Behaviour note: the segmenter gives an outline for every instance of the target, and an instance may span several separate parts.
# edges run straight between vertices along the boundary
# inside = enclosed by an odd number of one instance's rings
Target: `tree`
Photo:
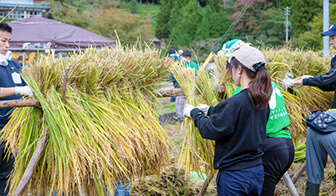
[[[170,21],[171,11],[174,6],[174,1],[170,0],[162,0],[161,2],[160,11],[157,16],[156,18],[155,35],[156,37],[160,39],[163,38],[167,38],[170,36],[171,30],[171,23],[168,21]]]
[[[294,42],[294,44],[298,47],[303,47],[311,49],[320,50],[323,46],[322,37],[320,34],[323,30],[323,13],[318,13],[309,24],[309,26],[310,30],[305,32],[298,37]],[[332,24],[335,23],[336,19],[336,14],[335,16],[336,10],[336,4],[330,4],[330,11],[329,9],[330,15],[330,20]]]
[[[228,15],[224,14],[224,12],[214,12],[209,4],[202,10],[202,19],[199,25],[198,26],[196,34],[198,39],[214,38],[223,36],[231,24],[233,22],[229,19]]]
[[[263,33],[264,32],[262,36],[260,35],[257,39],[261,41],[265,44],[269,46],[274,46],[279,45],[283,43],[285,39],[285,27],[284,20],[285,22],[285,17],[282,10],[274,7],[266,10],[262,11],[262,16],[264,19],[263,23],[261,25],[260,29]]]
[[[130,0],[129,3],[126,4],[127,9],[133,14],[137,13],[138,5],[137,1],[135,0]]]
[[[126,12],[119,9],[115,9],[111,8],[111,9],[100,11],[94,19],[94,23],[96,27],[100,32],[101,35],[114,39],[117,38],[114,31],[116,30],[121,42],[123,43],[130,44],[136,42],[139,37],[143,38],[149,38],[145,36],[149,34],[150,25],[147,25],[141,20],[139,15],[135,14],[131,14],[130,12]]]
[[[291,24],[293,28],[292,27],[295,36],[299,36],[300,34],[305,32],[310,29],[309,22],[311,22],[315,15],[322,12],[322,1],[320,0],[301,0],[299,1],[293,1],[292,10],[292,15],[290,19]]]
[[[190,1],[181,9],[175,11],[179,11],[179,15],[172,15],[177,17],[176,18],[175,20],[170,20],[170,22],[174,22],[175,26],[172,25],[175,32],[173,39],[177,41],[178,43],[182,45],[186,45],[190,42],[194,40],[195,38],[199,23],[201,22],[202,17],[201,12],[201,8],[197,2],[195,1]],[[176,8],[177,6],[173,7]]]
[[[262,24],[263,20],[261,12],[264,7],[265,0],[256,0],[251,3],[249,7],[247,7],[245,14],[241,17],[237,24],[234,31],[238,31],[243,34],[247,34],[259,32],[259,26]],[[234,4],[233,9],[237,11],[231,15],[230,18],[234,20],[238,18],[238,16],[242,14],[243,12],[243,8],[250,3],[250,0],[236,0],[238,1]]]

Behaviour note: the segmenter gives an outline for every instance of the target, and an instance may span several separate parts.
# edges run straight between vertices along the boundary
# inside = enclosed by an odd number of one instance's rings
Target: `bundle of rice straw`
[[[41,108],[34,107],[16,108],[11,115],[11,120],[2,131],[1,139],[6,140],[8,146],[15,157],[16,161],[14,170],[11,176],[11,194],[14,192],[39,141],[44,134],[48,134],[49,138],[46,148],[33,174],[25,193],[41,194],[45,195],[54,191],[59,195],[78,190],[83,186],[88,195],[104,195],[105,184],[109,190],[114,189],[114,182],[122,178],[124,182],[135,176],[140,177],[150,173],[159,173],[161,169],[169,163],[168,153],[172,143],[159,123],[156,108],[156,98],[153,92],[159,80],[166,76],[173,61],[160,58],[157,50],[147,48],[143,49],[137,48],[116,47],[108,49],[99,50],[92,48],[74,55],[68,58],[54,59],[49,56],[42,56],[30,67],[25,67],[22,74],[27,83],[34,90],[34,95],[41,104]],[[66,89],[66,103],[61,102],[62,90],[65,68],[68,68],[68,77]]]
[[[282,80],[285,76],[286,73],[290,73],[295,77],[306,75],[316,76],[327,72],[330,68],[330,62],[331,56],[323,57],[313,51],[293,50],[290,48],[283,48],[279,50],[269,49],[263,49],[266,60],[266,66],[270,75],[272,80],[281,88],[283,85]],[[290,118],[291,124],[289,128],[291,135],[295,141],[302,140],[305,136],[306,128],[305,121],[305,117],[309,114],[311,110],[320,109],[325,111],[331,107],[331,103],[333,99],[333,93],[323,91],[316,87],[304,86],[303,87],[290,89],[291,91],[282,90],[286,104],[286,107]],[[228,73],[225,69],[227,57],[216,56],[215,60],[216,68],[216,73],[220,84],[225,86],[228,95],[226,98],[231,96],[232,92],[235,87],[232,80],[228,77]]]

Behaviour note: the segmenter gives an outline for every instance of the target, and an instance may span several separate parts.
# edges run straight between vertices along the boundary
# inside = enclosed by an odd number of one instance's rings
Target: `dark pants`
[[[176,80],[171,73],[172,84],[173,82],[174,88],[180,88],[180,87]],[[175,102],[176,101],[176,97],[171,97],[170,100],[170,102]]]
[[[250,195],[254,195],[259,196],[261,192],[264,178],[264,173],[263,166],[259,165],[245,169],[234,171],[219,171],[217,177],[216,181],[217,187],[217,196],[231,196]]]
[[[268,137],[265,141],[262,147],[264,153],[263,157],[264,174],[265,172],[264,182],[262,190],[262,196],[273,196],[275,189],[276,185],[279,181],[285,172],[288,170],[292,163],[294,158],[294,147],[293,143],[291,139],[283,138],[272,138]]]
[[[11,172],[14,166],[14,158],[11,154],[9,157],[6,155],[6,150],[5,145],[1,144],[0,145],[0,196],[4,196],[8,195],[9,187],[6,189],[8,178],[9,180],[9,175]]]

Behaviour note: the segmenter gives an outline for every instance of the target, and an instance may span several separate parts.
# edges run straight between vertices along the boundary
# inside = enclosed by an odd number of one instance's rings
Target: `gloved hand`
[[[290,87],[294,86],[294,82],[293,75],[291,73],[287,73],[286,72],[285,77],[283,80],[283,90],[285,90],[288,88],[286,87]]]
[[[184,108],[183,109],[183,115],[187,117],[191,118],[190,111],[191,113],[191,109],[192,111],[195,107],[189,104],[185,104]]]
[[[209,106],[205,104],[199,104],[199,106],[195,107],[201,110],[205,113],[206,116],[208,112],[210,106]]]
[[[19,87],[15,87],[15,94],[18,94],[24,96],[28,96],[29,98],[33,98],[33,93],[29,86],[17,86]]]
[[[314,76],[308,75],[304,75],[302,76],[298,77],[293,80],[294,81],[294,85],[299,88],[303,86],[303,79],[309,78]]]

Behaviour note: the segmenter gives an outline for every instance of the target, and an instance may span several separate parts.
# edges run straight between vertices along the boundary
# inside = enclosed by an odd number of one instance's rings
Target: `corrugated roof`
[[[50,6],[40,5],[23,4],[22,4],[19,4],[18,8],[34,8],[47,9],[51,9],[51,7]],[[17,4],[1,3],[0,2],[0,7],[12,7],[14,8]]]

